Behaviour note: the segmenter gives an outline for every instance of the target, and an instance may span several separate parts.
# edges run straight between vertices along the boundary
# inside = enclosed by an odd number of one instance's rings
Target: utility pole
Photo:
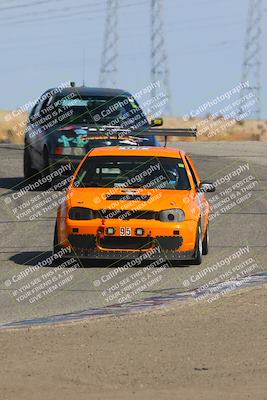
[[[262,21],[262,0],[249,0],[249,7],[247,24],[244,57],[242,71],[242,82],[249,82],[248,87],[243,88],[240,93],[240,99],[251,92],[255,97],[256,101],[252,109],[249,109],[251,117],[258,119],[261,117],[261,75],[260,77],[261,69],[261,43],[262,29],[261,25]],[[243,104],[241,101],[239,112],[240,116],[246,111],[242,105],[247,103],[245,100]]]
[[[162,0],[150,0],[151,8],[151,81],[154,83],[158,81],[160,82],[160,88],[154,88],[151,92],[151,99],[155,97],[160,92],[164,92],[168,100],[167,104],[165,105],[163,110],[166,114],[170,114],[171,112],[170,89],[169,86],[169,73],[167,56],[165,46],[163,23],[163,5]]]
[[[118,0],[107,0],[107,6],[105,27],[104,40],[104,44],[102,53],[100,73],[99,82],[99,86],[104,87],[116,87],[117,70],[118,50],[118,35],[117,30],[118,18],[117,14],[118,10]]]

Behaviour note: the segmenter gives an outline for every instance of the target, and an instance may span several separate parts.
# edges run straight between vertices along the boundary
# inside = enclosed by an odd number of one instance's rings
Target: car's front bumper
[[[124,253],[128,250],[135,253],[141,248],[144,252],[151,248],[159,246],[163,251],[170,251],[170,258],[175,258],[175,253],[173,256],[171,252],[178,253],[183,252],[194,251],[196,242],[197,221],[189,220],[178,223],[166,223],[155,220],[151,220],[133,219],[125,221],[118,219],[106,219],[104,224],[105,228],[113,227],[117,232],[115,236],[104,235],[103,239],[100,239],[98,232],[102,224],[102,220],[98,219],[82,221],[72,220],[67,218],[62,225],[63,220],[58,218],[58,238],[60,243],[66,243],[79,251],[99,249],[99,250]],[[131,236],[118,236],[121,226],[127,227],[131,228]],[[137,237],[134,233],[137,228],[144,228],[144,235]]]
[[[70,246],[71,251],[68,255],[68,258],[74,257],[78,259],[103,260],[119,260],[123,262],[130,260],[151,261],[158,260],[162,263],[174,261],[186,261],[193,260],[195,256],[195,252],[194,248],[187,251],[181,251],[180,249],[183,243],[183,238],[180,236],[158,236],[154,238],[122,237],[106,237],[101,240],[101,239],[94,235],[81,235],[73,234],[68,236],[68,240],[64,244]],[[125,248],[121,248],[124,244]]]
[[[141,259],[142,262],[159,260],[162,259],[162,262],[175,261],[190,261],[194,260],[195,256],[195,251],[177,251],[163,250],[152,252],[151,250],[143,251],[128,251],[90,250],[76,250],[64,255],[64,258],[72,258],[74,257],[82,260],[86,259],[91,260],[107,260],[125,262],[123,261]]]

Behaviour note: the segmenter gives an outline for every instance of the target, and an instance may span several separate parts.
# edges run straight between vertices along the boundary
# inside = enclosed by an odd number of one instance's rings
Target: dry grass
[[[16,117],[12,116],[10,111],[0,111],[0,143],[5,143],[22,144],[24,141],[24,136],[25,128],[27,121],[28,113],[23,113]]]
[[[191,118],[187,122],[178,117],[164,117],[164,127],[175,128],[188,128],[197,127],[198,131],[198,140],[205,141],[221,140],[224,141],[243,141],[248,140],[263,141],[267,141],[267,120],[247,120],[240,123],[234,120],[226,120],[222,117],[216,118],[216,119],[208,117],[204,119]],[[12,112],[8,111],[0,111],[0,143],[7,143],[22,144],[24,140],[24,133],[27,120],[28,114],[24,113],[18,116],[12,116]],[[190,141],[195,139],[182,139]]]
[[[245,140],[254,141],[267,141],[267,120],[246,120],[239,122],[232,120],[227,120],[222,117],[218,118],[207,118],[203,119],[193,118],[185,122],[182,118],[170,117],[166,117],[165,119],[164,127],[175,128],[192,128],[196,127],[198,130],[198,140],[205,141],[247,141]]]

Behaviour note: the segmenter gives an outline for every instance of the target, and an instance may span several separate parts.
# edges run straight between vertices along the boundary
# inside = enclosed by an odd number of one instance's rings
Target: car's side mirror
[[[161,118],[156,118],[151,120],[151,124],[150,125],[151,127],[162,126],[163,124],[163,118],[159,117]]]
[[[204,181],[200,183],[199,187],[199,191],[202,192],[206,193],[207,192],[214,192],[216,188],[215,187],[213,183]]]

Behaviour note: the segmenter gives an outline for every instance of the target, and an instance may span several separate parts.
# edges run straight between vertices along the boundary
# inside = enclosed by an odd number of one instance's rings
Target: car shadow
[[[24,251],[26,252],[21,252],[11,256],[9,260],[15,263],[15,264],[29,266],[34,266],[40,262],[41,263],[48,259],[50,256],[51,258],[52,252],[50,251],[45,252],[37,251]],[[44,265],[44,267],[51,266],[49,265]]]
[[[23,181],[24,183],[24,178],[22,177],[6,177],[4,178],[0,178],[0,188],[7,189],[13,189],[18,190],[21,186],[22,188]]]
[[[43,184],[37,185],[34,186],[35,182],[34,179],[28,178],[29,179],[25,179],[22,177],[6,177],[4,178],[0,178],[0,189],[8,189],[11,191],[10,192],[5,192],[4,195],[8,195],[9,194],[13,191],[18,191],[27,187],[27,192],[41,192],[50,189],[50,186],[45,188]],[[55,185],[54,185],[52,190],[62,192],[60,191],[65,191],[68,189],[68,185],[63,185],[57,188],[56,184],[60,183],[60,181],[55,181]]]
[[[46,190],[48,189],[43,187],[43,185],[35,186],[34,187],[35,182],[32,178],[25,179],[22,177],[9,177],[7,178],[0,178],[0,189],[9,189],[9,191],[4,193],[4,196],[10,194],[14,191],[18,191],[22,189],[27,188],[27,192],[41,192]]]
[[[37,251],[24,251],[26,252],[21,252],[11,256],[9,259],[11,261],[18,265],[25,266],[36,266],[39,262],[40,268],[55,267],[60,267],[60,265],[64,263],[67,259],[62,258],[61,262],[56,263],[50,260],[52,256],[52,252],[50,251],[45,252]],[[83,260],[76,259],[78,263],[79,261],[80,267],[97,267],[99,268],[104,267],[108,267],[110,263],[110,260],[107,264],[106,262],[97,260],[95,261]],[[64,265],[64,268],[69,268],[73,267],[73,264],[68,265],[70,266]]]
[[[40,268],[55,267],[60,267],[60,264],[67,260],[63,259],[61,263],[57,263],[48,261],[46,261],[51,259],[52,253],[51,251],[44,252],[38,251],[24,251],[11,256],[9,259],[11,261],[18,265],[25,266],[36,266],[39,262]],[[113,268],[124,267],[127,263],[126,259],[124,262],[120,260],[116,262],[109,260],[85,260],[87,259],[79,260],[77,257],[77,263],[78,261],[81,267],[104,268]],[[153,260],[149,261],[146,261],[139,265],[131,265],[128,269],[133,269],[142,268],[147,266],[151,263],[153,263]],[[167,266],[170,268],[188,268],[189,264],[184,263],[176,266]],[[68,268],[68,265],[63,267]],[[70,268],[73,264],[69,266]],[[156,268],[156,266],[152,268]]]

